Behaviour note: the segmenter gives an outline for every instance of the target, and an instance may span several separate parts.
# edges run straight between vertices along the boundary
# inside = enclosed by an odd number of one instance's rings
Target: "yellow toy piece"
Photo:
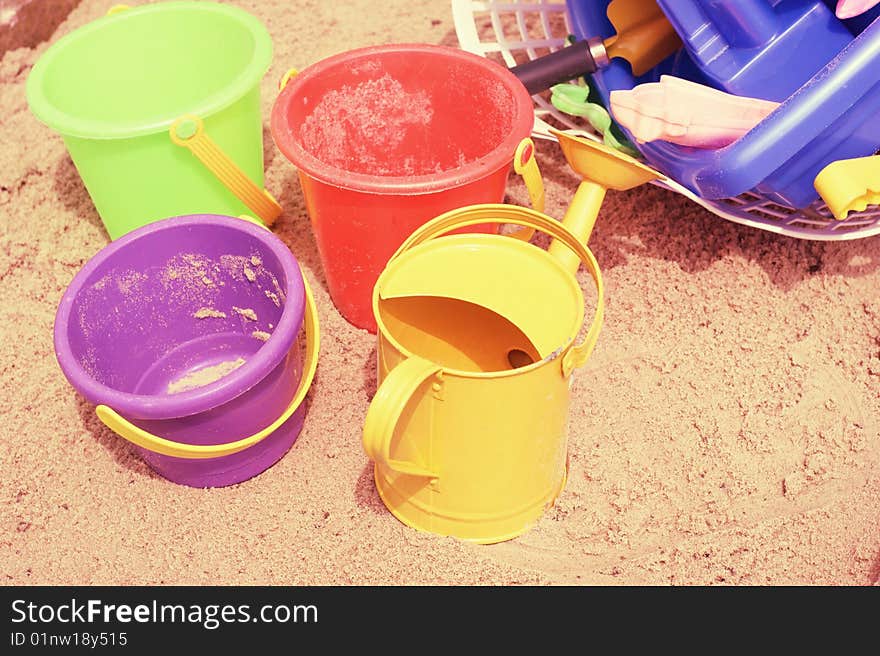
[[[868,205],[880,204],[880,155],[836,161],[823,168],[814,180],[814,186],[836,219],[843,220],[850,211],[864,211]]]
[[[660,62],[681,48],[682,43],[676,32],[655,0],[614,0],[608,5],[607,15],[617,34],[603,41],[609,58],[619,57],[628,61],[635,76],[640,76],[646,73]]]

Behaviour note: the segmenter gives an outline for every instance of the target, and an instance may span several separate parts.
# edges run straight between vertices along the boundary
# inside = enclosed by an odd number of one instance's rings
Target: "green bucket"
[[[255,214],[269,224],[281,211],[272,197],[263,190],[263,154],[259,83],[271,64],[272,44],[268,32],[258,19],[238,8],[207,2],[168,2],[118,10],[77,30],[55,42],[36,63],[27,81],[27,100],[34,115],[60,134],[112,240],[151,222],[171,216],[199,213],[231,215]]]

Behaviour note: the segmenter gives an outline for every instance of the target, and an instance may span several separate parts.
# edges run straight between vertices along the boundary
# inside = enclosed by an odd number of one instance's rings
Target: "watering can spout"
[[[558,139],[569,166],[583,178],[563,220],[563,224],[584,244],[588,242],[607,190],[611,189],[624,191],[661,177],[660,173],[624,153],[597,142],[556,130],[550,130]],[[574,274],[580,265],[580,258],[563,243],[553,240],[548,251]]]

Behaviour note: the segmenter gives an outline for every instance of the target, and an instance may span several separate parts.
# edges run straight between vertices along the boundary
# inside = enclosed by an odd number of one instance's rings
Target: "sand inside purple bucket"
[[[172,256],[160,264],[141,270],[117,268],[107,273],[82,291],[77,306],[76,317],[88,345],[81,353],[80,362],[91,375],[104,384],[136,393],[161,395],[185,392],[213,383],[236,370],[269,339],[280,315],[284,295],[274,274],[264,266],[260,254],[255,252],[248,256],[227,254],[216,257],[191,252]],[[132,355],[132,360],[142,359],[137,380],[119,371],[122,367],[110,366],[98,346],[109,341],[129,342],[140,341],[144,356]],[[243,289],[246,295],[235,298],[251,300],[241,305],[231,303],[226,287]],[[180,337],[169,341],[169,333]]]

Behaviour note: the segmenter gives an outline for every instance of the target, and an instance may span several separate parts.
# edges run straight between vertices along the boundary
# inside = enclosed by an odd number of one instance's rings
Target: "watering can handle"
[[[314,297],[307,282],[303,276],[306,301],[305,325],[306,351],[302,377],[298,388],[290,404],[278,418],[271,424],[253,435],[233,442],[210,445],[199,445],[176,442],[159,437],[133,424],[106,405],[97,405],[96,414],[102,422],[119,436],[140,447],[163,455],[191,459],[201,459],[214,458],[234,454],[258,443],[273,433],[297,410],[303,401],[313,381],[317,365],[320,342],[320,331]]]
[[[435,377],[434,388],[443,384],[439,379],[442,368],[434,363],[418,357],[410,357],[393,368],[380,385],[369,407],[365,420],[363,434],[363,446],[366,453],[373,461],[400,473],[436,479],[438,475],[420,465],[406,461],[393,459],[390,453],[391,440],[401,416],[416,392],[424,383]]]
[[[191,151],[212,174],[267,225],[272,225],[283,209],[270,193],[256,185],[240,168],[205,132],[203,122],[199,117],[192,115],[183,115],[175,120],[170,127],[169,132],[172,142]]]
[[[417,229],[399,248],[389,262],[418,245],[456,229],[490,223],[514,224],[538,230],[549,235],[575,253],[592,278],[596,287],[597,299],[593,321],[583,341],[569,350],[562,359],[563,375],[567,377],[574,369],[583,365],[589,357],[596,343],[604,317],[604,283],[598,265],[591,251],[568,229],[561,223],[535,210],[503,204],[484,204],[453,210],[437,217]]]

